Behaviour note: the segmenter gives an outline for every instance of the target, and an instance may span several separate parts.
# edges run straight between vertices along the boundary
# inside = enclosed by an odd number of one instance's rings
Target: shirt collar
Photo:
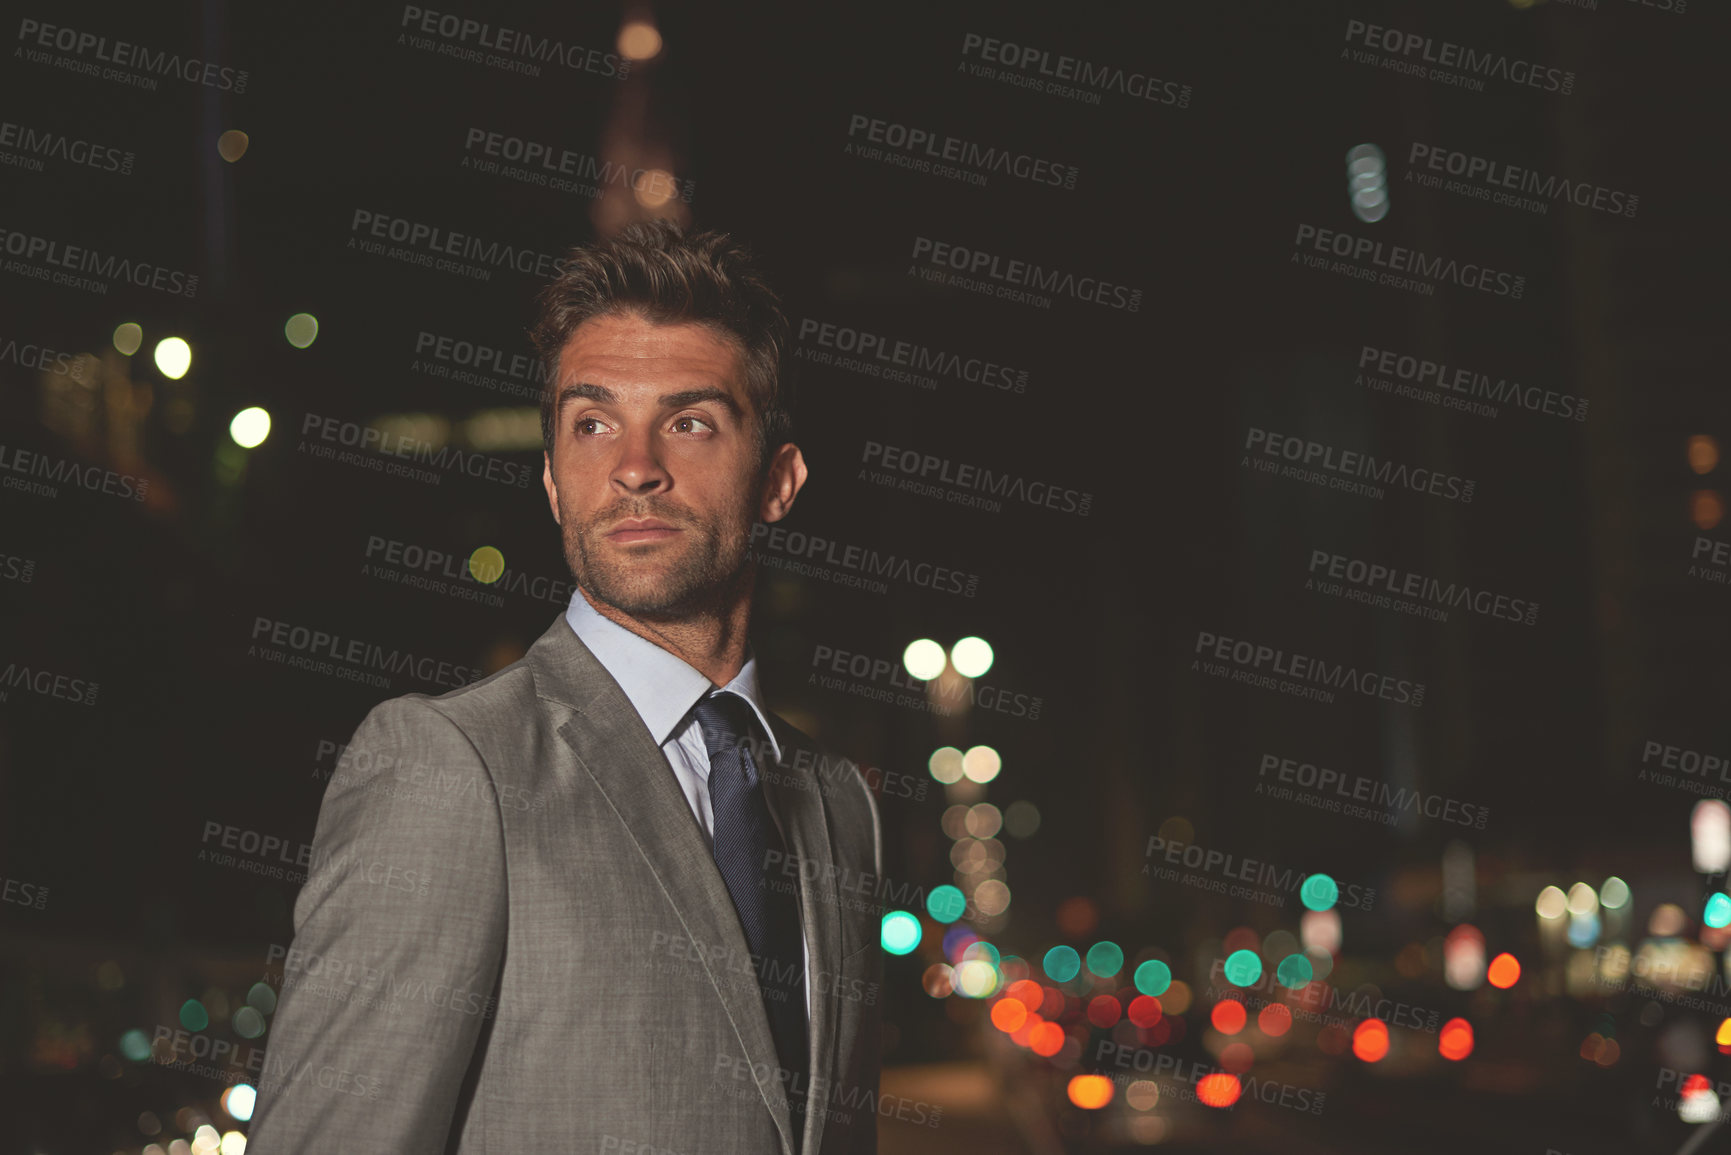
[[[571,629],[618,683],[646,725],[658,746],[666,743],[699,700],[715,689],[707,677],[679,657],[597,612],[580,591],[574,587],[565,617]],[[719,690],[733,693],[747,702],[756,715],[778,764],[782,754],[760,691],[755,658],[748,648],[746,659],[736,676]]]

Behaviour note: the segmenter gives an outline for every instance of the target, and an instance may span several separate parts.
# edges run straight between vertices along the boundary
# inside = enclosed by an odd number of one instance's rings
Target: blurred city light
[[[491,585],[502,577],[505,567],[504,559],[501,551],[491,546],[480,546],[468,558],[468,568],[471,575],[479,582]]]
[[[969,749],[963,757],[963,775],[975,783],[988,783],[995,779],[1001,771],[1002,761],[997,751],[989,746],[979,745]]]
[[[241,447],[248,449],[254,448],[266,441],[271,429],[271,419],[267,410],[255,406],[241,410],[230,420],[229,431],[232,440]]]
[[[928,760],[928,769],[934,779],[942,784],[953,784],[962,780],[964,757],[962,751],[952,746],[943,746],[934,751]]]
[[[1446,1059],[1453,1061],[1462,1061],[1472,1053],[1474,1043],[1474,1032],[1469,1022],[1461,1018],[1454,1018],[1445,1023],[1439,1035],[1438,1051]]]
[[[123,354],[129,356],[135,354],[142,345],[143,331],[139,323],[127,322],[118,326],[114,331],[112,338],[114,348]]]
[[[1300,895],[1302,903],[1308,910],[1317,912],[1326,911],[1333,907],[1338,899],[1338,886],[1332,878],[1325,874],[1314,874],[1307,878],[1303,884]]]
[[[1056,982],[1066,982],[1076,977],[1081,968],[1081,960],[1077,951],[1072,947],[1065,945],[1059,945],[1047,951],[1042,961],[1042,967],[1046,975]]]
[[[1444,944],[1444,977],[1449,986],[1457,990],[1474,990],[1480,986],[1485,976],[1484,938],[1481,932],[1468,923],[1456,927],[1446,936]]]
[[[1139,964],[1134,973],[1134,983],[1137,989],[1145,995],[1157,997],[1166,993],[1172,981],[1172,974],[1169,965],[1159,960],[1149,960]]]
[[[1518,961],[1512,954],[1505,952],[1494,957],[1487,969],[1487,982],[1495,988],[1504,989],[1512,987],[1519,979],[1522,970]]]
[[[312,315],[307,313],[298,313],[291,316],[285,324],[284,329],[285,337],[294,348],[306,349],[316,340],[319,330],[318,320]]]
[[[1694,435],[1689,438],[1687,446],[1687,456],[1690,467],[1697,474],[1703,475],[1710,472],[1716,467],[1718,460],[1718,452],[1716,440],[1710,435]]]
[[[957,641],[952,647],[950,653],[950,662],[958,672],[970,678],[977,678],[984,675],[991,667],[994,657],[992,647],[983,639],[976,636],[968,636]]]
[[[1567,899],[1563,891],[1555,885],[1548,885],[1541,891],[1535,903],[1535,910],[1542,919],[1560,919],[1567,911]]]
[[[911,953],[919,944],[923,932],[917,917],[905,911],[892,911],[883,915],[881,929],[881,943],[884,950],[890,954],[903,955]]]
[[[1380,221],[1389,212],[1389,197],[1386,179],[1386,164],[1383,152],[1375,144],[1365,143],[1351,149],[1346,153],[1350,202],[1353,213],[1359,220],[1369,223]]]
[[[250,140],[248,134],[242,131],[232,129],[224,132],[218,138],[216,147],[220,157],[228,163],[235,163],[244,156],[249,146]]]
[[[1705,874],[1723,873],[1731,863],[1731,807],[1719,799],[1703,799],[1696,804],[1691,815],[1691,846],[1694,871]]]
[[[1226,959],[1223,970],[1227,981],[1238,987],[1249,987],[1256,983],[1262,974],[1262,961],[1253,950],[1239,950],[1234,952]]]
[[[256,1090],[246,1083],[237,1083],[225,1090],[220,1098],[220,1102],[224,1111],[235,1120],[245,1123],[251,1119],[256,1100]]]
[[[923,638],[910,643],[904,651],[903,658],[904,666],[911,677],[924,681],[932,680],[939,676],[945,668],[946,656],[943,647],[934,640]]]
[[[662,48],[662,37],[654,25],[646,20],[633,20],[622,26],[617,39],[617,48],[619,55],[633,62],[647,61],[658,55]]]
[[[184,339],[177,337],[169,337],[159,341],[154,350],[154,361],[159,371],[166,377],[173,379],[181,379],[188,372],[192,359],[192,351],[189,345]]]

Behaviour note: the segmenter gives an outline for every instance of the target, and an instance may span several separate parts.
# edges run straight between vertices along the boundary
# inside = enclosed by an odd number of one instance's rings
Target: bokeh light
[[[1325,911],[1331,909],[1337,901],[1339,893],[1338,886],[1330,876],[1325,874],[1315,874],[1306,879],[1301,890],[1301,901],[1306,908],[1312,911]]]
[[[1247,1013],[1243,1003],[1235,999],[1222,999],[1213,1008],[1210,1015],[1210,1020],[1215,1029],[1226,1035],[1233,1035],[1242,1030],[1247,1021]]]
[[[948,885],[941,885],[932,889],[927,898],[927,911],[935,921],[946,924],[955,922],[962,914],[966,907],[966,898],[958,887]]]
[[[1520,979],[1521,968],[1518,960],[1511,953],[1503,952],[1494,957],[1487,969],[1487,981],[1491,986],[1501,989],[1509,989]]]
[[[1365,1062],[1378,1062],[1387,1055],[1390,1043],[1387,1025],[1375,1018],[1362,1021],[1355,1029],[1352,1036],[1352,1049],[1355,1056]]]
[[[248,449],[255,448],[267,439],[271,429],[271,419],[268,411],[261,407],[253,406],[239,411],[231,420],[229,427],[230,438],[240,447]]]
[[[1459,1061],[1466,1058],[1472,1053],[1474,1042],[1474,1032],[1469,1022],[1462,1018],[1454,1018],[1445,1023],[1439,1034],[1438,1051],[1446,1060]]]
[[[179,337],[167,337],[157,343],[153,353],[154,361],[159,371],[166,377],[173,379],[181,379],[189,371],[192,360],[192,351],[189,343]]]
[[[952,647],[949,655],[951,664],[959,673],[971,678],[978,678],[990,670],[994,657],[993,649],[982,637],[968,636],[957,641]]]
[[[1225,962],[1223,970],[1227,981],[1238,987],[1249,987],[1258,981],[1262,973],[1262,964],[1259,956],[1253,950],[1239,950],[1232,953]]]
[[[1093,1110],[1102,1108],[1109,1104],[1113,1098],[1114,1086],[1110,1078],[1102,1075],[1086,1074],[1072,1077],[1068,1085],[1068,1096],[1071,1102],[1080,1108]]]
[[[118,326],[113,332],[112,341],[114,348],[126,356],[134,355],[142,345],[143,331],[139,323],[127,322]]]
[[[1056,982],[1066,982],[1076,977],[1081,968],[1081,960],[1077,951],[1072,947],[1065,945],[1059,945],[1047,951],[1042,961],[1042,967],[1046,975]]]
[[[1172,981],[1172,974],[1169,966],[1165,962],[1155,959],[1150,959],[1138,965],[1134,973],[1134,984],[1145,995],[1157,997],[1166,993]]]
[[[881,926],[881,943],[884,950],[893,955],[905,955],[911,953],[921,941],[922,929],[916,916],[904,911],[890,911],[883,916]]]
[[[1101,941],[1090,947],[1086,957],[1086,965],[1091,974],[1102,977],[1110,977],[1116,975],[1122,969],[1124,958],[1123,951],[1117,944],[1110,941]]]
[[[221,133],[215,145],[219,156],[228,163],[235,163],[245,155],[250,143],[249,135],[241,130],[231,129]]]
[[[923,638],[909,644],[904,651],[903,658],[904,667],[911,677],[924,681],[938,677],[944,671],[946,658],[944,648],[934,640]]]
[[[294,348],[305,349],[312,345],[318,336],[319,326],[316,316],[306,313],[298,313],[291,316],[285,324],[284,330],[286,339]]]

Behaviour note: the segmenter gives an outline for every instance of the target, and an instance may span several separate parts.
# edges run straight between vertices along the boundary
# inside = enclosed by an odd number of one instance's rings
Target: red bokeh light
[[[1262,1033],[1270,1037],[1281,1037],[1290,1030],[1292,1023],[1292,1015],[1287,1006],[1280,1003],[1270,1003],[1264,1007],[1258,1016],[1258,1026]]]
[[[1243,1003],[1235,999],[1223,999],[1215,1005],[1210,1015],[1213,1026],[1223,1034],[1234,1035],[1243,1029],[1248,1017]]]

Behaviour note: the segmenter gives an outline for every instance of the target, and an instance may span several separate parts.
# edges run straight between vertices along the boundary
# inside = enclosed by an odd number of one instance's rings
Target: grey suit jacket
[[[857,767],[775,717],[780,764],[764,744],[753,749],[788,849],[766,883],[796,889],[810,950],[809,1109],[792,1114],[752,964],[729,894],[669,764],[622,690],[560,616],[521,660],[476,683],[436,697],[412,693],[371,710],[338,762],[318,816],[307,880],[295,903],[295,942],[280,955],[283,989],[267,1033],[248,1155],[299,1155],[319,1151],[681,1155],[790,1152],[793,1128],[802,1127],[805,1155],[876,1151],[882,958],[873,888],[882,870],[877,806]]]

